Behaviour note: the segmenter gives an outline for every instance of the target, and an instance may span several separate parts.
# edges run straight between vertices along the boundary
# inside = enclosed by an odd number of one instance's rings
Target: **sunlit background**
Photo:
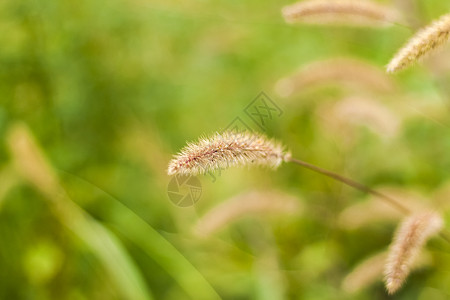
[[[87,0],[76,1],[2,0],[0,4],[0,160],[0,299],[388,299],[379,271],[367,284],[362,275],[346,277],[365,259],[388,249],[400,216],[377,200],[296,165],[285,164],[275,171],[265,168],[238,168],[197,176],[197,190],[183,184],[177,194],[193,196],[181,204],[169,195],[174,183],[166,172],[169,160],[188,142],[238,124],[282,141],[294,156],[337,172],[389,193],[411,207],[435,207],[448,219],[450,188],[450,88],[450,53],[448,49],[397,75],[384,75],[384,66],[417,28],[450,11],[450,2],[441,0],[382,1],[403,13],[403,20],[382,28],[285,24],[280,9],[291,2],[244,0],[235,1]],[[450,299],[450,245],[437,237],[428,243],[425,259],[393,299]],[[306,85],[290,93],[282,81],[308,65],[337,58],[360,60],[374,68],[388,84],[387,89],[376,82],[370,87],[357,81]],[[261,115],[251,114],[261,100],[273,109],[260,108]]]

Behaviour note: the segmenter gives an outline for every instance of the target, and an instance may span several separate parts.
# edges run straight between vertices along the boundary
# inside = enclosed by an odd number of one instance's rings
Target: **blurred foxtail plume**
[[[351,294],[356,293],[368,287],[376,282],[381,281],[386,260],[388,256],[388,251],[383,251],[365,259],[356,266],[343,280],[342,285],[343,290]],[[419,269],[430,265],[432,261],[432,257],[430,253],[426,251],[422,251],[412,265],[411,270]]]
[[[291,75],[283,78],[278,81],[275,86],[275,91],[282,97],[288,97],[296,93],[305,89],[329,84],[355,88],[362,88],[378,92],[392,92],[395,88],[395,82],[390,78],[378,67],[363,60],[352,58],[342,57],[312,62],[302,67],[298,71]]]
[[[194,228],[194,232],[198,235],[204,237],[208,236],[239,219],[246,216],[253,215],[288,215],[293,214],[298,215],[301,211],[300,200],[295,197],[282,192],[272,190],[266,191],[259,191],[255,190],[238,195],[227,200],[208,211],[205,215],[200,218]]]
[[[13,164],[18,173],[29,182],[34,185],[37,189],[48,197],[48,199],[52,200],[60,196],[63,192],[63,191],[59,184],[57,177],[46,158],[42,153],[33,136],[26,125],[22,123],[17,123],[10,129],[7,141],[13,158]]]
[[[377,134],[380,138],[388,140],[394,138],[399,134],[401,126],[401,119],[386,105],[367,97],[357,97],[353,96],[342,99],[334,103],[325,103],[321,105],[318,111],[319,116],[323,121],[321,122],[325,128],[326,132],[330,132],[334,135],[341,135],[346,139],[352,139],[355,134],[355,125],[362,125],[370,129],[373,133]]]
[[[391,8],[371,1],[359,0],[342,0],[338,1],[334,0],[311,0],[307,1],[303,1],[283,7],[282,14],[286,22],[291,23],[324,24],[357,26],[380,27],[390,25],[399,19],[397,12]]]

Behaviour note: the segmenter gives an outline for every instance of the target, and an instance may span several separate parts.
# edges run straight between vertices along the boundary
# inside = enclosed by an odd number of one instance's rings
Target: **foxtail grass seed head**
[[[282,9],[282,15],[287,23],[327,24],[334,25],[367,26],[376,27],[387,26],[398,20],[398,14],[393,9],[371,1],[357,0],[311,0],[307,1],[303,1],[287,6]]]
[[[288,97],[302,90],[323,85],[333,84],[355,87],[362,87],[369,90],[379,92],[391,92],[395,89],[395,85],[392,79],[384,73],[382,69],[363,60],[343,57],[315,61],[303,66],[293,74],[279,80],[275,86],[275,91],[282,97]]]
[[[450,29],[450,14],[442,16],[442,17],[428,26],[422,29],[413,36],[397,53],[389,63],[387,67],[387,72],[392,73],[404,69],[442,47],[449,39]]]
[[[221,203],[210,210],[202,217],[198,221],[193,230],[195,234],[202,237],[206,237],[231,224],[237,220],[246,216],[261,215],[265,216],[288,215],[298,215],[302,212],[301,199],[279,191],[273,190],[263,190],[261,191],[255,190],[237,195]]]
[[[197,143],[190,143],[173,159],[169,162],[168,175],[194,175],[223,168],[235,166],[256,165],[264,165],[276,168],[284,161],[290,158],[290,154],[284,150],[284,147],[279,143],[269,139],[263,135],[244,132],[234,132],[229,131],[222,133],[217,133],[211,137],[204,138],[200,138]]]
[[[337,102],[330,105],[329,103],[324,103],[319,112],[324,121],[330,123],[332,128],[328,128],[332,132],[341,130],[347,133],[354,129],[355,125],[361,125],[366,127],[379,136],[387,139],[396,137],[400,131],[401,121],[397,115],[392,112],[388,106],[384,104],[367,97],[352,96],[347,98],[342,99]]]
[[[367,258],[359,263],[343,280],[342,285],[343,290],[350,294],[357,293],[382,279],[384,266],[388,255],[388,251],[383,251]],[[421,269],[432,264],[432,257],[430,253],[426,251],[422,251],[411,267],[411,270]]]
[[[365,259],[356,266],[351,273],[348,274],[344,279],[342,283],[342,289],[348,293],[356,293],[361,290],[369,286],[378,280],[382,278],[383,267],[387,257],[387,252],[383,251]]]
[[[443,220],[441,216],[435,212],[427,211],[410,216],[401,223],[396,233],[393,241],[390,247],[387,262],[385,266],[385,285],[389,294],[395,293],[401,286],[409,274],[411,267],[422,248],[428,239],[439,232],[443,226]]]

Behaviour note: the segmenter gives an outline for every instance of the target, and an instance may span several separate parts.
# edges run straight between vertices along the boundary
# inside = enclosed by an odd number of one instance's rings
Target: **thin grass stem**
[[[351,179],[345,177],[333,172],[311,164],[298,159],[290,158],[286,161],[292,162],[320,174],[327,176],[354,188],[366,193],[371,194],[387,202],[391,205],[395,207],[404,214],[407,215],[411,213],[410,209],[409,209],[400,203],[396,200],[378,191],[374,190],[367,186]]]

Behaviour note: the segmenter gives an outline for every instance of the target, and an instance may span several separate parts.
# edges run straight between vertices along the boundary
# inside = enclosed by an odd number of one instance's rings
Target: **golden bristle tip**
[[[276,168],[284,161],[288,160],[290,155],[281,144],[268,138],[261,134],[246,132],[239,132],[227,131],[222,133],[217,133],[210,137],[201,138],[195,143],[190,143],[185,147],[170,161],[168,169],[168,175],[195,175],[233,166],[258,165],[264,165]]]
[[[282,15],[287,23],[327,24],[377,27],[382,27],[393,24],[399,20],[399,14],[392,8],[372,1],[356,0],[309,0],[295,3],[282,8]]]
[[[441,48],[445,44],[448,42],[450,34],[450,14],[446,14],[426,27],[417,32],[396,54],[389,63],[386,68],[388,73],[393,73],[406,68],[425,57]]]
[[[418,255],[429,238],[438,233],[443,228],[443,219],[438,213],[430,211],[414,214],[404,220],[400,225],[391,244],[387,261],[384,272],[385,276],[385,286],[389,294],[395,293],[403,284],[410,272],[411,267],[414,263]]]

